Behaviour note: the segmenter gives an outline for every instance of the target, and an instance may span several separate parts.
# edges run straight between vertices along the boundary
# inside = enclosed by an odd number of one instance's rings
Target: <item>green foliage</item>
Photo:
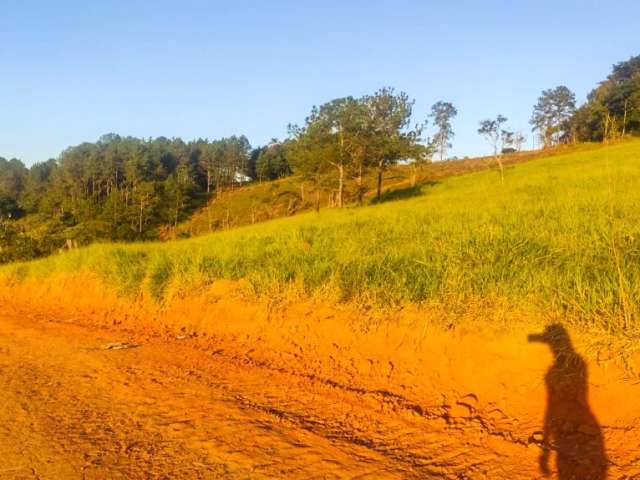
[[[149,279],[148,290],[154,300],[159,303],[164,299],[167,288],[174,272],[173,271],[174,266],[172,260],[165,254],[161,254],[152,262],[149,271]]]
[[[599,141],[615,139],[626,134],[640,135],[640,55],[613,66],[612,73],[589,94],[587,102],[577,110],[571,121],[571,125],[575,136],[578,141]]]
[[[146,140],[109,134],[102,137],[95,143],[86,143],[66,149],[58,159],[36,164],[27,170],[20,161],[0,159],[0,221],[4,225],[0,240],[0,262],[50,253],[71,244],[87,244],[99,240],[146,240],[158,238],[162,232],[173,229],[208,200],[213,186],[216,194],[236,188],[240,178],[250,172],[250,144],[244,136],[211,141],[201,139],[186,143],[179,139],[158,138]],[[12,222],[25,213],[28,219],[19,223]]]
[[[211,204],[220,202],[224,194],[253,179],[276,180],[295,172],[312,185],[309,192],[302,187],[299,193],[287,199],[286,212],[290,214],[309,202],[307,192],[314,196],[317,211],[324,191],[330,191],[331,206],[343,207],[348,196],[346,189],[351,179],[356,177],[355,199],[361,204],[366,191],[365,174],[371,168],[377,171],[377,196],[381,196],[382,178],[389,166],[401,160],[411,159],[417,164],[427,161],[430,150],[420,142],[421,127],[409,128],[413,104],[405,93],[383,88],[373,94],[357,99],[351,97],[336,99],[312,110],[303,128],[290,127],[290,139],[253,150],[245,136],[233,136],[217,140],[198,139],[187,143],[178,138],[141,139],[110,134],[102,136],[96,143],[85,143],[65,149],[58,159],[36,164],[28,170],[20,161],[0,159],[0,221],[14,220],[26,213],[28,218],[18,226],[7,224],[2,239],[2,261],[50,253],[77,244],[84,245],[101,240],[133,241],[177,237],[179,225],[205,204],[209,215]],[[226,217],[218,221],[208,218],[208,231],[230,228],[233,222],[228,209]],[[254,201],[249,207],[252,223],[257,221],[259,206]],[[330,175],[337,174],[337,183]]]
[[[421,144],[422,127],[410,128],[414,101],[404,92],[397,93],[391,88],[383,88],[372,94],[356,99],[352,97],[341,98],[313,108],[303,127],[290,126],[292,164],[295,170],[319,185],[322,174],[333,170],[337,177],[336,203],[338,207],[344,206],[345,182],[349,174],[357,176],[360,181],[358,186],[361,191],[364,171],[369,168],[375,169],[378,177],[377,196],[381,196],[382,176],[389,166],[403,159],[423,158],[429,150]],[[361,201],[363,192],[359,191],[358,196]]]
[[[430,117],[433,118],[433,122],[437,126],[438,130],[433,136],[432,143],[438,152],[440,161],[445,159],[447,150],[452,147],[451,141],[454,137],[454,133],[451,124],[451,120],[457,116],[457,110],[451,103],[447,102],[439,101],[432,106]]]
[[[18,205],[16,199],[8,196],[4,196],[0,195],[0,221],[7,219],[16,218],[21,215],[21,210]]]
[[[258,295],[274,295],[274,289],[285,292],[294,287],[311,296],[376,305],[398,305],[424,302],[445,305],[452,311],[476,301],[497,299],[512,307],[534,308],[543,313],[588,321],[621,332],[637,327],[640,299],[640,172],[636,166],[640,153],[640,141],[545,158],[507,169],[509,181],[496,190],[493,172],[488,171],[445,179],[440,184],[424,187],[421,196],[364,208],[307,214],[179,242],[126,246],[97,245],[19,266],[27,270],[21,276],[49,276],[53,272],[99,272],[112,287],[129,296],[145,289],[161,303],[172,290],[189,291],[220,279],[246,279]],[[0,276],[13,276],[17,266],[11,265],[0,269]]]
[[[487,140],[491,145],[494,151],[494,156],[497,156],[501,150],[501,140],[504,145],[504,138],[505,138],[503,126],[508,120],[505,116],[500,114],[494,119],[486,119],[481,121],[478,129],[478,133],[487,139]]]
[[[39,241],[25,234],[15,222],[0,217],[0,264],[21,260],[26,260],[35,258],[48,251],[46,246]]]
[[[530,123],[533,127],[533,131],[537,131],[541,138],[545,147],[549,147],[561,143],[566,143],[570,140],[571,128],[570,120],[574,113],[576,105],[575,96],[566,86],[559,86],[553,89],[544,90],[535,106]]]
[[[255,176],[259,181],[274,180],[291,174],[291,168],[289,164],[288,156],[287,143],[280,143],[274,138],[270,144],[260,149],[257,153],[255,168]]]
[[[0,197],[7,197],[16,199],[23,189],[27,173],[27,170],[20,160],[15,159],[7,160],[1,157],[0,158]]]

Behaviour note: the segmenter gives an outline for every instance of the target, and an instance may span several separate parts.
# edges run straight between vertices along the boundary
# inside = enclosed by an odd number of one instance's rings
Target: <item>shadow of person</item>
[[[561,325],[555,324],[547,327],[542,334],[533,334],[528,337],[529,342],[539,342],[548,344],[555,360],[545,376],[547,395],[547,402],[544,420],[543,443],[543,452],[540,457],[540,470],[546,476],[550,476],[549,459],[551,450],[556,451],[556,461],[559,480],[604,480],[607,475],[607,461],[601,429],[588,404],[587,386],[588,374],[586,363],[574,350],[567,330]]]

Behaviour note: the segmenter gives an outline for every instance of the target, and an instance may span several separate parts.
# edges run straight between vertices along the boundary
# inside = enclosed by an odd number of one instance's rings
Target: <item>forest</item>
[[[156,239],[208,203],[218,201],[224,192],[232,191],[249,182],[262,182],[296,174],[313,185],[310,198],[319,198],[319,191],[331,192],[336,208],[344,207],[347,181],[357,189],[350,197],[361,203],[366,189],[364,175],[376,175],[375,195],[380,196],[386,170],[391,165],[402,162],[416,166],[434,160],[446,160],[454,135],[452,124],[458,110],[450,103],[441,101],[433,105],[429,118],[416,120],[413,111],[414,101],[406,93],[383,87],[370,95],[335,99],[312,109],[302,125],[289,125],[287,138],[281,141],[274,139],[267,145],[254,148],[244,135],[212,140],[200,139],[189,141],[163,137],[144,139],[108,134],[95,141],[67,148],[59,156],[27,167],[20,160],[0,158],[0,263],[39,257],[63,249],[99,241],[139,241]],[[613,66],[612,73],[589,94],[585,103],[577,108],[574,93],[566,85],[544,90],[533,110],[530,123],[543,148],[565,143],[616,141],[628,135],[640,135],[640,55]],[[490,144],[497,164],[502,169],[501,154],[521,149],[526,139],[522,133],[507,129],[505,116],[480,121],[478,131]]]

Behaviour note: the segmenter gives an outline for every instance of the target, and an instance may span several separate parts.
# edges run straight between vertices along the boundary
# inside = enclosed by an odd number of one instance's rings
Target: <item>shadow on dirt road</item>
[[[540,471],[546,476],[550,475],[549,461],[551,452],[556,451],[556,462],[559,480],[604,480],[607,475],[608,460],[606,455],[602,431],[588,403],[588,372],[585,360],[574,350],[568,331],[560,324],[549,325],[542,334],[531,334],[528,338],[530,342],[540,342],[548,345],[554,357],[554,362],[547,372],[545,378],[547,393],[547,400],[543,431],[543,452],[540,457]]]

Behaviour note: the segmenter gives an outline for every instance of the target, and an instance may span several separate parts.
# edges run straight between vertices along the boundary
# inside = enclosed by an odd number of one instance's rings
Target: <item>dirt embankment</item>
[[[640,368],[639,358],[627,354],[624,367],[610,347],[594,349],[592,339],[563,328],[516,322],[508,329],[480,330],[480,322],[463,327],[442,328],[419,312],[402,312],[395,321],[362,331],[353,311],[300,303],[277,311],[233,297],[224,284],[159,309],[145,303],[118,299],[87,278],[0,286],[0,392],[0,451],[5,452],[0,478],[90,478],[393,478],[526,479],[543,478],[547,465],[553,479],[640,479],[640,379],[633,369]]]

